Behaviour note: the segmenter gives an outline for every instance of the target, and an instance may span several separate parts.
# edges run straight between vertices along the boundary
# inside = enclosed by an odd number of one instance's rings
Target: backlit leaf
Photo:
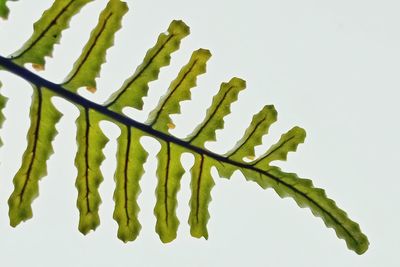
[[[47,174],[46,162],[53,152],[51,143],[57,133],[55,126],[61,117],[61,115],[51,102],[52,92],[35,87],[32,102],[30,113],[31,124],[27,136],[28,145],[23,157],[21,166],[13,180],[14,186],[14,190],[8,201],[10,222],[11,226],[15,226],[22,222],[32,217],[32,210],[31,205],[33,201],[37,196],[39,192],[38,188],[39,180]]]
[[[161,142],[161,148],[157,156],[158,162],[157,172],[158,182],[156,190],[156,205],[154,211],[157,219],[156,226],[156,232],[159,234],[161,241],[165,243],[170,242],[176,238],[179,221],[176,215],[177,201],[177,193],[180,188],[180,181],[184,172],[183,168],[180,161],[182,150],[178,147],[168,142]]]
[[[34,32],[27,42],[17,51],[10,56],[15,63],[22,65],[26,63],[33,63],[36,67],[41,66],[44,68],[46,56],[51,56],[55,44],[59,43],[61,36],[61,32],[69,27],[69,22],[74,15],[85,5],[93,0],[56,0],[48,10],[44,12],[41,18],[33,25]]]
[[[245,89],[246,85],[245,81],[241,79],[237,78],[233,78],[227,83],[222,83],[220,90],[217,95],[214,96],[211,107],[207,111],[206,116],[202,123],[199,124],[193,132],[186,138],[188,142],[196,146],[204,147],[205,142],[210,141],[214,141],[216,137],[216,130],[224,128],[224,117],[230,113],[230,105],[237,100],[238,95],[241,90]]]
[[[116,188],[114,192],[115,207],[113,216],[118,224],[118,238],[125,242],[135,240],[139,233],[141,226],[137,218],[139,210],[137,199],[140,192],[140,188],[139,181],[144,172],[143,166],[147,158],[148,154],[141,145],[140,140],[142,133],[136,129],[121,125],[121,134],[118,140],[117,165],[115,176]]]
[[[86,44],[80,56],[74,64],[73,68],[64,81],[63,86],[74,92],[80,87],[84,86],[94,91],[96,87],[96,83],[95,79],[99,76],[101,65],[105,62],[106,50],[113,45],[115,33],[121,28],[121,21],[123,16],[128,10],[126,3],[119,0],[110,0],[107,6],[100,15],[98,24],[92,32],[89,40]]]
[[[220,90],[213,99],[204,119],[186,139],[179,139],[168,132],[176,126],[170,116],[180,113],[180,102],[191,99],[191,89],[196,86],[197,77],[206,72],[206,63],[211,55],[208,50],[200,49],[194,52],[188,64],[182,68],[164,96],[150,114],[145,124],[130,118],[121,113],[124,107],[143,108],[143,97],[147,95],[149,83],[157,79],[161,68],[169,64],[171,54],[179,48],[181,40],[189,34],[189,28],[181,21],[173,21],[166,32],[160,35],[155,46],[148,51],[142,63],[104,105],[91,102],[75,92],[84,86],[93,93],[96,89],[96,79],[105,60],[107,49],[113,45],[115,32],[121,27],[122,16],[127,12],[127,4],[118,0],[110,0],[101,14],[98,22],[80,56],[63,84],[58,85],[40,77],[23,67],[24,63],[31,62],[36,70],[44,69],[45,57],[51,55],[54,46],[59,40],[62,31],[68,27],[68,22],[88,0],[57,0],[35,25],[33,35],[24,46],[9,59],[0,56],[0,69],[13,73],[26,80],[35,87],[30,114],[31,124],[27,137],[28,147],[23,156],[22,166],[14,178],[14,191],[9,199],[11,225],[14,226],[32,217],[31,203],[37,195],[39,179],[46,174],[46,162],[52,152],[51,143],[56,133],[55,125],[61,116],[51,102],[52,95],[61,96],[78,107],[80,115],[77,119],[77,153],[75,161],[78,172],[76,183],[78,194],[77,206],[80,214],[79,229],[84,234],[96,229],[100,222],[99,213],[100,202],[99,187],[103,179],[100,166],[104,158],[103,150],[108,140],[101,130],[99,124],[103,120],[107,120],[119,126],[122,135],[118,138],[117,165],[115,176],[116,187],[114,192],[115,208],[113,216],[118,224],[118,237],[124,242],[136,240],[141,227],[138,218],[139,207],[137,200],[140,190],[139,181],[144,172],[143,166],[147,158],[147,153],[140,143],[141,136],[149,136],[157,140],[162,146],[158,154],[156,201],[154,212],[156,219],[156,230],[162,242],[170,242],[176,238],[179,222],[176,212],[178,203],[177,196],[184,171],[181,161],[182,153],[191,153],[194,157],[194,163],[191,169],[191,192],[189,221],[191,236],[208,238],[207,224],[210,217],[208,209],[214,182],[211,171],[214,166],[222,177],[230,178],[234,172],[240,171],[247,180],[254,181],[263,188],[273,188],[279,196],[292,198],[300,207],[308,207],[314,215],[320,217],[328,227],[333,228],[339,238],[344,239],[349,248],[360,254],[368,249],[368,240],[355,222],[326,195],[324,190],[315,188],[311,180],[300,178],[295,173],[287,173],[270,163],[280,160],[286,160],[289,152],[295,151],[305,138],[305,131],[297,126],[286,133],[259,158],[255,159],[255,147],[261,144],[263,137],[277,118],[277,112],[272,105],[266,106],[254,116],[243,136],[229,152],[220,155],[205,148],[206,142],[216,140],[216,131],[224,128],[224,117],[230,113],[231,105],[245,87],[245,81],[235,77],[227,83],[222,83]],[[4,0],[0,0],[0,17],[8,13]],[[6,99],[0,96],[0,126],[4,118],[1,114]]]
[[[208,160],[208,158],[202,155],[195,155],[195,162],[191,170],[191,190],[192,192],[190,200],[190,209],[189,222],[191,231],[191,235],[198,238],[203,237],[206,239],[208,239],[207,223],[210,217],[208,209],[209,202],[211,201],[211,190],[215,183],[211,175],[211,168],[212,166]]]
[[[191,99],[190,89],[196,86],[197,75],[198,76],[206,72],[206,63],[211,56],[210,52],[208,50],[200,49],[193,53],[189,63],[182,68],[177,77],[171,84],[166,94],[160,100],[157,106],[149,115],[147,123],[154,128],[163,132],[167,132],[172,122],[170,116],[172,114],[180,113],[180,102],[182,101]]]
[[[143,99],[147,94],[149,86],[148,87],[149,82],[157,79],[161,68],[170,64],[171,54],[179,48],[181,40],[189,34],[189,27],[184,22],[173,20],[169,27],[167,33],[161,33],[158,38],[157,42],[154,47],[148,51],[141,65],[139,65],[134,74],[126,80],[120,89],[114,93],[106,103],[106,106],[115,111],[121,112],[124,107],[133,107],[137,109],[142,109],[143,105]]]
[[[100,223],[100,220],[98,212],[101,200],[98,190],[100,183],[104,180],[100,168],[101,163],[104,159],[104,155],[102,151],[108,141],[107,137],[102,132],[99,126],[99,122],[102,120],[102,116],[96,112],[85,108],[80,108],[80,114],[76,121],[77,129],[77,139],[78,150],[76,155],[75,162],[78,172],[76,181],[76,185],[78,192],[77,206],[80,212],[79,229],[83,234],[87,234],[91,230],[95,230]]]

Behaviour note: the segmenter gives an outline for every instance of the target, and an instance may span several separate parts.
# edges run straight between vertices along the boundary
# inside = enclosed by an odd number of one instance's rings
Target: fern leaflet
[[[209,219],[208,205],[211,200],[211,192],[214,182],[211,172],[212,166],[216,168],[221,176],[228,178],[237,170],[241,171],[246,179],[256,182],[263,188],[272,188],[282,197],[292,197],[300,207],[308,207],[317,216],[322,218],[327,226],[334,229],[338,237],[345,240],[349,248],[360,254],[368,249],[368,239],[361,231],[358,225],[325,194],[324,190],[314,187],[311,181],[283,171],[271,163],[280,160],[286,160],[288,153],[296,150],[305,138],[305,131],[297,126],[286,133],[258,159],[254,159],[254,147],[260,144],[263,136],[267,134],[270,127],[277,119],[277,112],[273,106],[265,106],[253,119],[243,136],[231,150],[222,156],[204,148],[206,142],[215,140],[215,131],[224,127],[224,117],[230,113],[230,106],[245,87],[245,81],[236,77],[222,84],[203,120],[190,135],[183,139],[176,138],[168,132],[175,125],[169,115],[180,113],[180,102],[191,99],[191,89],[195,87],[197,77],[206,72],[206,63],[211,55],[208,50],[200,49],[193,53],[188,63],[182,68],[164,96],[150,114],[146,123],[139,122],[125,116],[122,112],[123,107],[143,108],[142,98],[147,95],[150,82],[157,79],[161,68],[169,64],[171,54],[179,48],[181,40],[189,34],[189,28],[181,21],[172,21],[167,32],[160,35],[154,47],[148,51],[142,63],[131,77],[103,104],[96,104],[76,94],[77,88],[86,87],[93,92],[96,88],[96,79],[105,60],[106,52],[113,44],[115,32],[121,27],[122,16],[128,11],[127,5],[119,0],[111,0],[100,15],[99,20],[80,56],[62,84],[55,84],[23,68],[24,63],[32,63],[40,68],[44,67],[45,57],[51,55],[54,45],[59,41],[62,31],[68,27],[68,22],[88,1],[67,1],[57,0],[35,25],[34,33],[24,46],[8,58],[0,57],[0,67],[32,83],[34,90],[31,111],[31,127],[28,134],[28,146],[23,158],[22,165],[14,179],[14,191],[9,200],[11,226],[15,226],[32,216],[31,203],[38,193],[38,182],[46,173],[46,162],[52,151],[51,143],[56,133],[55,126],[61,116],[51,101],[52,96],[56,95],[64,98],[78,107],[80,114],[76,122],[78,151],[75,162],[78,172],[76,183],[78,194],[77,206],[80,212],[79,230],[84,234],[96,229],[100,222],[98,211],[101,201],[98,188],[103,178],[99,167],[104,158],[102,151],[108,141],[98,124],[104,119],[120,126],[121,134],[118,139],[114,217],[118,224],[118,237],[125,242],[134,240],[138,236],[141,226],[137,217],[139,210],[137,199],[140,192],[139,181],[144,171],[143,166],[147,158],[147,153],[140,143],[141,136],[151,136],[162,144],[158,156],[156,202],[154,212],[157,219],[156,230],[162,242],[170,242],[176,238],[179,221],[176,215],[177,195],[184,170],[180,161],[182,153],[188,152],[194,155],[195,160],[191,170],[191,191],[189,223],[192,236],[208,238],[207,223]],[[5,0],[0,2],[0,11],[4,12]],[[0,108],[4,106],[5,99],[0,97]]]

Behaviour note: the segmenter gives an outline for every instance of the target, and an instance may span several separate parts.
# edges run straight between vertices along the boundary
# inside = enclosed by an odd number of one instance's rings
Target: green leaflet
[[[191,229],[191,235],[198,238],[205,237],[203,238],[208,239],[207,223],[210,217],[208,210],[208,206],[211,199],[211,189],[215,184],[211,175],[211,169],[212,165],[208,159],[208,158],[202,155],[196,154],[194,164],[191,170],[191,189],[192,193],[190,201],[190,209],[189,222]]]
[[[163,132],[167,132],[169,128],[174,127],[170,118],[171,113],[172,114],[180,113],[180,107],[179,102],[190,99],[191,96],[190,89],[196,86],[196,80],[198,75],[205,73],[206,69],[206,63],[211,56],[210,51],[203,49],[199,49],[193,53],[188,64],[182,68],[177,77],[171,84],[166,94],[161,98],[159,103],[155,109],[150,113],[147,122],[150,125],[155,129]]]
[[[265,167],[269,165],[270,162],[278,160],[286,160],[288,152],[296,151],[298,145],[304,142],[306,135],[305,130],[299,127],[294,127],[289,131],[281,136],[280,140],[275,145],[271,146],[269,150],[263,155],[259,159],[252,163],[252,165],[265,169]]]
[[[215,133],[217,129],[222,129],[224,125],[223,119],[226,115],[230,113],[230,105],[237,100],[238,95],[241,90],[245,89],[246,85],[245,81],[241,79],[237,78],[233,78],[227,83],[222,83],[220,90],[217,95],[214,96],[211,107],[207,111],[205,119],[196,128],[186,139],[190,143],[196,146],[204,147],[205,142],[210,141],[214,141],[216,137]]]
[[[292,197],[300,207],[309,207],[314,215],[322,218],[326,225],[334,229],[338,237],[345,240],[349,249],[353,250],[359,254],[363,254],[368,248],[369,243],[367,237],[362,233],[358,224],[349,219],[346,213],[336,206],[335,202],[327,197],[324,190],[314,187],[311,180],[299,178],[296,174],[283,172],[277,167],[271,167],[268,172],[264,172],[247,169],[242,169],[243,174],[245,175],[246,179],[257,182],[261,187],[266,188],[271,187],[282,197]]]
[[[166,243],[172,241],[176,238],[179,221],[176,215],[177,199],[177,193],[180,188],[180,181],[184,173],[184,170],[181,164],[180,159],[182,152],[181,148],[168,142],[161,142],[161,148],[157,156],[158,160],[157,174],[158,180],[158,184],[156,190],[156,204],[154,211],[157,219],[156,226],[156,231],[159,235],[162,242]]]
[[[171,54],[179,49],[181,40],[189,34],[189,27],[184,22],[173,20],[168,29],[167,33],[161,33],[158,38],[157,42],[154,47],[149,50],[148,51],[141,65],[139,65],[134,74],[126,80],[120,89],[114,93],[112,95],[105,105],[116,112],[121,112],[124,107],[133,107],[141,110],[143,107],[143,102],[142,98],[146,96],[148,92],[148,83],[157,79],[161,68],[170,64]]]
[[[0,129],[1,129],[5,119],[3,112],[2,112],[6,105],[7,99],[7,98],[0,94]],[[0,147],[3,144],[1,138],[0,140]],[[2,85],[1,81],[0,84],[0,90],[2,86]]]
[[[38,70],[44,68],[46,56],[51,56],[55,44],[58,43],[61,37],[61,32],[67,28],[72,17],[85,5],[93,0],[56,0],[53,4],[51,8],[44,12],[42,16],[34,25],[34,32],[27,42],[17,51],[10,56],[15,63],[22,65],[26,63],[33,63]]]
[[[310,180],[298,178],[296,174],[283,172],[277,167],[268,165],[271,162],[277,160],[286,160],[288,152],[292,151],[296,151],[298,145],[304,142],[305,136],[305,131],[301,128],[295,127],[287,133],[283,134],[279,141],[274,145],[259,159],[249,163],[242,163],[235,161],[215,165],[221,176],[229,178],[235,170],[240,170],[247,180],[251,180],[257,182],[263,189],[272,188],[282,197],[292,197],[300,207],[309,207],[314,215],[321,217],[327,226],[333,228],[336,232],[337,236],[345,240],[349,248],[360,254],[364,253],[368,247],[368,240],[364,234],[360,231],[358,224],[354,222],[347,217],[346,213],[337,207],[333,200],[329,199],[322,189],[315,188]],[[255,126],[252,124],[249,129]],[[253,122],[258,120],[253,119]],[[253,142],[250,139],[249,143]]]
[[[125,242],[135,240],[139,233],[141,226],[138,220],[137,215],[139,211],[139,207],[137,203],[137,198],[140,192],[140,188],[139,181],[144,172],[143,166],[147,158],[148,154],[141,145],[140,140],[142,133],[136,129],[122,125],[120,125],[121,134],[118,140],[117,165],[115,176],[116,188],[114,193],[115,207],[113,216],[118,224],[118,238]]]
[[[126,3],[119,0],[110,0],[106,7],[101,14],[99,18],[99,21],[96,27],[92,32],[89,40],[86,44],[81,55],[74,64],[73,68],[64,81],[62,86],[74,92],[80,87],[85,86],[91,91],[96,91],[96,82],[95,80],[98,76],[102,65],[105,61],[106,50],[113,45],[115,32],[121,28],[121,21],[123,16],[128,10]]]
[[[31,204],[38,194],[38,183],[41,178],[46,175],[47,171],[46,162],[49,157],[53,153],[53,149],[51,143],[57,132],[55,126],[61,117],[61,113],[57,111],[51,101],[53,94],[49,91],[34,87],[34,93],[32,99],[32,104],[30,112],[31,125],[27,135],[28,146],[23,156],[21,167],[13,179],[14,186],[14,190],[8,201],[9,209],[10,224],[14,227],[32,217],[32,211]]]
[[[85,108],[80,108],[80,114],[76,121],[77,129],[77,137],[76,137],[78,148],[75,160],[75,164],[78,171],[76,182],[76,186],[78,191],[78,195],[77,206],[80,212],[79,229],[83,234],[87,234],[91,230],[95,230],[100,223],[98,211],[101,200],[98,190],[99,186],[103,179],[100,169],[100,164],[104,159],[104,155],[102,151],[108,141],[107,137],[102,132],[99,126],[99,122],[104,118],[96,112]]]
[[[7,19],[9,14],[9,10],[6,4],[6,2],[9,0],[0,0],[0,17],[4,19]],[[17,0],[13,0],[11,1],[15,1]]]
[[[246,157],[251,158],[255,156],[254,148],[262,143],[262,136],[267,134],[270,127],[277,119],[277,112],[274,107],[274,106],[270,105],[264,107],[258,114],[254,115],[251,123],[247,129],[244,135],[237,143],[233,149],[226,154],[227,157],[234,160],[243,162],[243,158]]]

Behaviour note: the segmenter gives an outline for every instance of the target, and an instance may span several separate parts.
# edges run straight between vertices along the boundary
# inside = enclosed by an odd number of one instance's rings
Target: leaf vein
[[[26,178],[24,182],[24,184],[21,190],[20,197],[20,201],[22,202],[27,186],[30,180],[31,173],[36,156],[37,148],[37,144],[39,140],[40,124],[41,120],[42,102],[42,95],[41,88],[35,87],[35,89],[38,95],[38,101],[37,120],[33,136],[34,140],[32,151],[32,157],[31,155],[29,166],[26,174]]]

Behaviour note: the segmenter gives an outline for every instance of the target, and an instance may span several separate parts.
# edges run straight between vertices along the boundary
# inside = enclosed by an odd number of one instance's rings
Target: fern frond
[[[256,182],[263,188],[272,188],[282,197],[291,197],[301,207],[308,207],[313,214],[323,219],[326,225],[334,229],[338,237],[345,240],[349,248],[360,254],[368,249],[368,240],[354,221],[329,198],[322,189],[315,188],[310,180],[299,178],[296,174],[284,172],[270,163],[279,160],[286,160],[288,153],[295,151],[305,138],[305,131],[297,126],[286,133],[258,159],[248,162],[243,158],[254,159],[254,146],[259,145],[271,126],[277,119],[277,113],[273,105],[266,106],[256,115],[242,137],[230,151],[223,155],[215,153],[205,148],[206,142],[215,140],[216,131],[224,128],[224,117],[230,113],[230,105],[237,100],[239,92],[245,88],[245,81],[235,77],[227,83],[223,83],[206,114],[205,118],[186,139],[180,139],[170,134],[169,129],[175,127],[170,115],[180,113],[180,102],[191,98],[190,90],[196,86],[197,77],[206,72],[206,63],[211,55],[208,50],[200,49],[194,52],[187,65],[182,68],[164,96],[150,114],[146,123],[136,121],[124,115],[121,110],[127,106],[141,109],[143,105],[142,98],[147,95],[148,84],[157,78],[161,68],[169,64],[171,54],[178,49],[182,39],[189,34],[189,29],[182,21],[173,21],[167,32],[160,35],[155,46],[148,51],[142,63],[131,77],[127,79],[120,89],[114,93],[104,105],[91,102],[76,93],[77,89],[84,86],[93,91],[96,87],[96,79],[104,62],[107,49],[113,45],[114,35],[121,26],[121,18],[127,11],[127,5],[119,0],[110,0],[100,16],[99,22],[70,73],[61,85],[54,84],[23,68],[24,63],[44,64],[44,60],[51,52],[61,33],[68,25],[69,20],[86,1],[75,1],[68,6],[68,2],[57,1],[36,25],[34,34],[17,56],[8,59],[0,56],[0,67],[34,84],[34,96],[31,109],[31,127],[28,134],[28,148],[24,155],[22,167],[14,179],[15,189],[9,201],[11,224],[14,226],[32,216],[31,203],[38,192],[38,181],[46,172],[46,161],[52,152],[51,142],[56,133],[55,126],[61,115],[51,103],[51,96],[56,95],[64,98],[78,107],[80,114],[76,122],[78,150],[75,161],[78,171],[76,186],[78,190],[77,205],[80,213],[79,230],[84,234],[96,229],[100,222],[98,211],[101,200],[98,189],[103,177],[99,168],[104,158],[102,151],[108,140],[100,129],[100,121],[107,120],[119,126],[122,132],[118,139],[117,168],[115,175],[116,188],[114,193],[115,207],[113,218],[118,222],[118,237],[125,242],[135,240],[141,227],[137,217],[139,210],[137,199],[140,190],[139,181],[144,172],[143,166],[147,158],[147,153],[140,143],[141,136],[149,136],[160,142],[161,148],[158,154],[156,201],[154,212],[157,219],[156,230],[162,242],[170,242],[176,238],[179,221],[176,215],[177,195],[184,170],[181,164],[181,154],[190,152],[195,158],[191,171],[191,190],[189,223],[192,236],[208,238],[207,224],[210,216],[208,210],[214,179],[210,172],[214,166],[222,177],[230,178],[234,171],[241,171],[246,179]],[[52,41],[50,32],[58,34]],[[60,14],[57,20],[54,14]]]

